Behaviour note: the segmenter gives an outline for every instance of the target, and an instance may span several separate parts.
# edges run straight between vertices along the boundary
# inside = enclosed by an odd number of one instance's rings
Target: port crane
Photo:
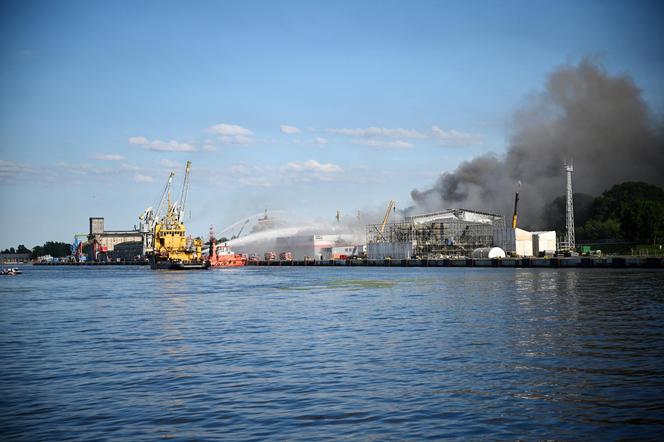
[[[77,262],[84,260],[83,255],[83,245],[84,241],[82,241],[78,238],[85,238],[87,241],[88,234],[79,233],[74,235],[74,240],[71,246],[71,253],[74,258]]]
[[[232,235],[231,240],[239,238],[245,227],[249,222],[251,220],[247,219],[246,219],[239,230],[237,234]]]
[[[386,211],[382,222],[380,228],[378,228],[374,226],[382,239],[384,239],[384,232],[389,219],[391,213],[396,211],[396,203],[394,200],[390,200]]]
[[[392,211],[396,211],[396,207],[395,206],[396,202],[394,200],[390,200],[380,229],[380,234],[383,235],[385,228],[389,218],[390,214]]]
[[[186,165],[185,174],[183,181],[180,197],[176,205],[180,206],[179,207],[177,214],[178,221],[181,223],[184,222],[185,211],[186,207],[186,202],[189,191],[189,179],[191,166],[191,162],[187,161]]]
[[[144,243],[144,248],[146,253],[154,250],[154,235],[153,237],[154,230],[157,220],[161,218],[164,207],[168,199],[168,205],[170,205],[170,195],[173,178],[176,174],[174,172],[170,172],[166,185],[163,191],[155,212],[152,207],[148,207],[139,217],[139,221],[141,221],[141,231],[144,235],[145,238]]]

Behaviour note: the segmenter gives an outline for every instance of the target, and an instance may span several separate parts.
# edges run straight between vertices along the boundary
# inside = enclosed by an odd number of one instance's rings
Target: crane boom
[[[243,224],[239,230],[237,234],[233,235],[231,239],[235,239],[239,238],[242,232],[249,221],[249,219],[247,219]]]
[[[178,206],[179,204],[178,218],[179,222],[183,222],[184,218],[187,195],[189,187],[189,178],[191,165],[191,161],[187,161],[186,165],[185,174],[182,187]]]
[[[159,204],[156,211],[154,215],[154,219],[155,221],[163,215],[161,213],[164,207],[167,198],[170,193],[173,177],[175,176],[175,172],[171,172],[168,179],[160,200]]]
[[[395,200],[390,200],[380,229],[380,234],[383,235],[384,231],[390,215],[390,213],[394,208],[395,204]]]
[[[512,221],[512,229],[516,229],[517,225],[518,204],[519,200],[519,194],[520,193],[516,192],[515,197],[514,207],[514,211]]]

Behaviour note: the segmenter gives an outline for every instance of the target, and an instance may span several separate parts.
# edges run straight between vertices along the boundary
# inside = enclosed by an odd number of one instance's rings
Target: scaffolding
[[[500,215],[463,209],[451,209],[445,211],[425,214],[407,218],[404,222],[389,223],[381,234],[381,224],[371,224],[366,226],[367,243],[413,243],[413,256],[432,258],[460,256],[470,256],[475,248],[488,247],[502,243],[502,239],[497,239],[505,230],[504,217]]]

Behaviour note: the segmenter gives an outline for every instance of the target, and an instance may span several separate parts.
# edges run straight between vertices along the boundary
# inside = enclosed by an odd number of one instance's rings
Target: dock
[[[124,266],[129,265],[136,266],[149,265],[149,261],[145,260],[121,260],[119,261],[86,261],[82,262],[70,261],[52,261],[34,262],[33,265],[40,266],[79,266],[83,267],[88,266]]]
[[[247,266],[297,266],[320,267],[460,267],[475,267],[486,268],[490,267],[503,268],[652,268],[659,269],[664,268],[664,258],[658,257],[622,257],[570,257],[548,258],[496,258],[492,259],[480,258],[415,259],[360,259],[338,260],[268,260],[248,261]],[[108,266],[131,265],[135,266],[148,265],[149,261],[89,261],[87,262],[37,262],[32,265],[45,266]]]
[[[432,259],[363,259],[341,260],[268,260],[248,261],[247,266],[286,266],[343,267],[352,266],[375,267],[481,267],[518,268],[664,268],[664,258],[656,257],[564,257],[559,258],[509,258],[487,259],[466,258]]]

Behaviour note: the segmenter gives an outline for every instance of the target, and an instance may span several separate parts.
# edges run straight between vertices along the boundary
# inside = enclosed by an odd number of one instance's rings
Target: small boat
[[[212,240],[210,248],[210,255],[208,261],[212,267],[234,267],[245,266],[247,263],[247,255],[235,254],[227,244],[219,245],[215,244],[214,240]]]
[[[0,272],[1,275],[8,275],[10,276],[22,274],[22,270],[21,270],[17,268],[5,268],[7,269],[2,269]]]

